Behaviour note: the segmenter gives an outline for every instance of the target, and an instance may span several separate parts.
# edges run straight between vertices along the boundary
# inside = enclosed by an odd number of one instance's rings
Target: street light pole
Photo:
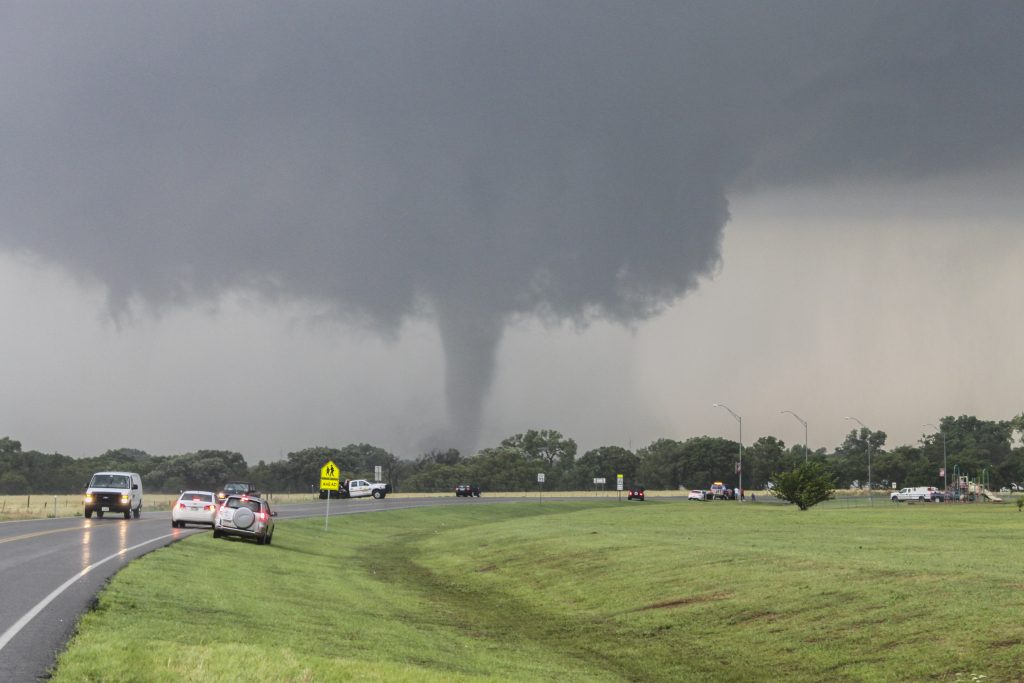
[[[802,424],[804,429],[805,435],[804,445],[805,463],[807,463],[808,457],[808,440],[807,436],[808,432],[808,423],[799,416],[794,412],[790,410],[784,410],[779,413],[786,413],[790,414],[798,421]]]
[[[739,501],[742,502],[743,491],[742,482],[742,461],[743,449],[742,426],[742,417],[735,412],[730,408],[724,404],[720,403],[714,403],[712,407],[720,407],[725,409],[737,420],[739,427],[739,471],[738,486],[740,494]]]
[[[944,494],[948,489],[948,476],[946,464],[946,457],[947,453],[946,444],[946,437],[944,431],[939,427],[931,423],[927,423],[922,426],[932,427],[941,434],[943,442],[943,465],[944,487]]]
[[[868,437],[863,439],[867,446],[868,471],[869,504],[872,500],[872,483],[871,458],[870,429],[862,422],[855,417],[849,417],[849,416],[844,419],[855,421],[864,429],[868,431]]]

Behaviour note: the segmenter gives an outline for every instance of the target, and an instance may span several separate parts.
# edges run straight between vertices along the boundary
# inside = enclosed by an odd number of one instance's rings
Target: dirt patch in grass
[[[1019,646],[1023,642],[1019,639],[1009,639],[991,643],[991,647],[1003,649],[1008,648]]]
[[[635,609],[634,612],[638,612],[661,609],[666,609],[694,604],[725,600],[733,597],[732,593],[713,593],[715,594],[697,595],[656,603]]]
[[[773,622],[777,620],[779,615],[775,612],[763,611],[753,611],[738,614],[731,622],[734,623],[760,621]]]

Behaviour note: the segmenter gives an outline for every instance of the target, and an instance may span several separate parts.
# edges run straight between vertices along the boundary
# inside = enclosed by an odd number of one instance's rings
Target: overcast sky
[[[479,448],[531,427],[558,429],[588,448],[608,444],[640,447],[659,437],[736,436],[736,421],[710,404],[723,401],[743,416],[746,443],[766,434],[801,443],[803,429],[784,409],[809,420],[811,448],[841,443],[853,417],[890,434],[890,445],[913,442],[944,414],[1006,419],[1021,412],[1020,315],[1024,157],[1024,7],[1018,3],[461,3],[0,3],[0,300],[6,325],[0,343],[0,430],[31,448],[84,456],[127,445],[162,455],[212,447],[242,451],[252,463],[307,446],[369,441],[409,458],[431,447]]]

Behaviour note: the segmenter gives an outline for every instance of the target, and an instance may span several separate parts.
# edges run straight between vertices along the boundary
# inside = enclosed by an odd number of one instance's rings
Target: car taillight
[[[179,509],[185,509],[185,503],[179,501],[178,506]]]
[[[268,517],[267,513],[265,512],[257,512],[256,515],[260,521],[265,523],[267,521]]]
[[[216,509],[215,508],[215,506],[213,505],[207,505],[203,508],[208,511]]]

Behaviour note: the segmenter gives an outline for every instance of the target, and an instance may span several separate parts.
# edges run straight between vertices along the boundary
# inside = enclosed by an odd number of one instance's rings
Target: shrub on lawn
[[[808,462],[799,465],[791,471],[776,474],[772,478],[775,484],[773,494],[777,497],[788,502],[796,504],[800,510],[806,510],[816,504],[832,498],[835,490],[835,483],[818,463]]]

